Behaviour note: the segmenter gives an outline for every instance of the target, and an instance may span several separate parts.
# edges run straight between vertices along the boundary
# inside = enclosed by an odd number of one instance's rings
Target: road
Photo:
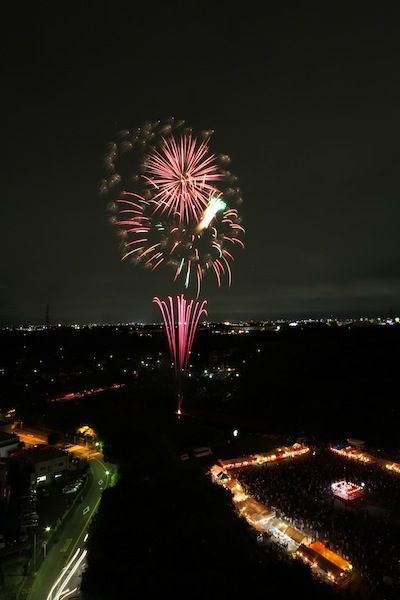
[[[126,383],[117,384],[119,383],[114,383],[114,384],[107,386],[85,390],[78,392],[73,392],[65,394],[51,399],[50,402],[55,403],[68,402],[73,400],[85,398],[89,396],[96,395],[106,392],[111,391],[125,387]]]
[[[36,575],[29,595],[27,600],[56,600],[69,597],[67,590],[72,591],[77,584],[77,577],[81,572],[85,562],[85,541],[88,528],[91,520],[96,511],[101,499],[102,490],[110,484],[111,478],[111,467],[98,458],[93,458],[89,461],[90,469],[88,480],[83,491],[58,531],[52,533],[55,537],[50,550],[46,558],[42,563]]]
[[[70,444],[66,446],[63,444],[57,444],[56,447],[63,449],[65,448],[70,453],[77,457],[86,459],[91,458],[101,458],[102,454],[94,445],[90,444],[86,445],[80,444]],[[16,429],[14,432],[16,433],[22,442],[24,442],[26,447],[41,445],[47,445],[47,436],[42,434],[30,432],[22,429]]]
[[[13,430],[18,436],[22,442],[24,442],[27,446],[31,446],[45,444],[47,445],[47,436],[36,433],[33,433],[20,429]]]

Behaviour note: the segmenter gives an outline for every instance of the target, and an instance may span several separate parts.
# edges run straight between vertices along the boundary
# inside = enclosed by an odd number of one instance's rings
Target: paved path
[[[111,473],[107,476],[106,471],[111,468],[98,458],[94,458],[89,462],[90,466],[89,478],[83,491],[58,531],[54,532],[54,541],[46,558],[41,565],[36,575],[29,595],[27,600],[55,600],[58,596],[57,591],[59,587],[63,585],[68,573],[65,572],[51,594],[49,594],[62,573],[63,569],[68,565],[70,571],[77,561],[85,558],[80,559],[85,547],[84,541],[89,524],[100,502],[102,490],[109,485],[111,478]],[[41,547],[38,551],[42,551]]]

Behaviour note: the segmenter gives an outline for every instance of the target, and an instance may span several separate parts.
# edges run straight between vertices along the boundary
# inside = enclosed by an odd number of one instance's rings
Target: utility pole
[[[36,547],[37,537],[36,528],[34,529],[33,538],[33,571],[35,575],[36,573],[36,563],[37,565],[36,556],[37,552],[35,551],[37,550]]]

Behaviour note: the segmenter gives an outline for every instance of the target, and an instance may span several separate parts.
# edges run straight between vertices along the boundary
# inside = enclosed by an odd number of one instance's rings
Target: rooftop
[[[19,437],[13,433],[9,433],[4,431],[0,431],[0,445],[5,445],[8,443],[13,442],[17,442],[19,441]]]
[[[25,452],[25,456],[33,463],[45,461],[60,458],[64,458],[68,455],[66,452],[57,448],[50,446],[39,446],[30,449]]]

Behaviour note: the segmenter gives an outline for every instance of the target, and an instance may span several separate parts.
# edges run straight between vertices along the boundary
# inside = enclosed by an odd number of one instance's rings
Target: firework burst
[[[231,206],[241,203],[240,190],[237,186],[237,177],[226,169],[231,159],[226,155],[216,154],[211,151],[210,144],[212,130],[205,130],[195,134],[183,121],[171,119],[164,122],[149,122],[131,132],[127,129],[119,133],[116,140],[110,143],[104,162],[107,176],[100,183],[100,193],[113,193],[117,196],[124,192],[136,193],[147,200],[151,200],[154,214],[165,217],[177,217],[181,224],[194,221],[198,223],[209,202],[211,196],[221,194],[228,199]]]
[[[211,197],[200,221],[187,224],[181,222],[179,216],[175,214],[171,217],[154,215],[153,202],[127,192],[119,198],[113,206],[118,215],[113,218],[124,238],[122,254],[122,259],[130,259],[154,271],[162,265],[167,265],[173,269],[174,281],[183,280],[186,289],[195,286],[197,298],[199,296],[204,276],[208,272],[213,272],[219,287],[224,277],[231,285],[232,277],[232,264],[236,247],[243,248],[244,244],[241,238],[244,233],[237,210],[229,208],[220,197]]]
[[[194,339],[197,327],[201,318],[207,316],[207,301],[199,302],[192,300],[187,300],[182,294],[173,299],[170,295],[167,302],[156,297],[152,301],[157,304],[161,312],[167,336],[168,343],[172,360],[174,364],[177,381],[177,394],[178,398],[177,413],[180,416],[182,409],[182,379],[187,368]]]
[[[182,281],[186,289],[196,286],[197,298],[200,293],[204,276],[208,271],[213,272],[219,286],[226,277],[230,286],[232,278],[232,264],[237,247],[244,248],[242,238],[244,233],[237,207],[242,202],[240,189],[237,185],[237,177],[226,169],[230,161],[229,156],[213,153],[210,147],[211,130],[195,133],[182,121],[170,119],[163,122],[149,122],[132,131],[124,130],[109,145],[104,161],[106,175],[100,185],[100,192],[113,194],[112,219],[123,239],[122,258],[141,264],[153,271],[164,265],[172,267],[174,281]],[[183,377],[187,368],[196,330],[201,317],[207,315],[206,301],[188,300],[182,295],[164,301],[154,297],[154,302],[159,306],[165,326],[169,346],[176,373],[178,405],[178,414],[181,414]]]
[[[224,176],[216,160],[216,156],[210,153],[207,140],[200,142],[190,134],[163,140],[163,144],[161,150],[155,150],[149,154],[144,164],[145,173],[142,175],[154,189],[153,198],[156,213],[171,215],[175,214],[179,215],[180,222],[189,222],[193,219],[198,222],[202,213],[207,206],[210,195],[219,193],[214,184],[222,180]]]

